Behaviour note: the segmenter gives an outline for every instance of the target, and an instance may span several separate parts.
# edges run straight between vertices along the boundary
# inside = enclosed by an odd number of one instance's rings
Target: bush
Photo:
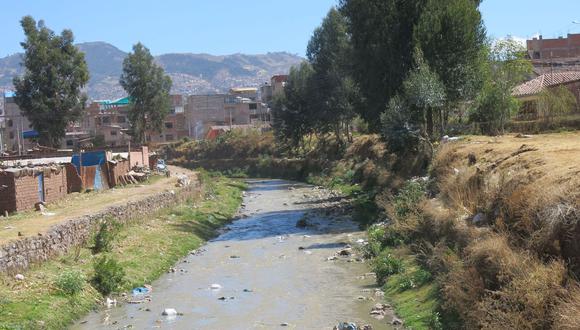
[[[103,252],[110,252],[112,248],[113,242],[119,232],[120,228],[120,224],[114,220],[108,219],[101,223],[98,231],[95,235],[93,239],[94,243],[92,250],[93,254],[97,254]]]
[[[410,214],[419,214],[419,203],[425,196],[425,186],[423,183],[416,181],[408,181],[395,197],[393,201],[395,216],[399,219],[403,218]]]
[[[84,287],[85,281],[85,277],[83,273],[79,271],[73,270],[69,270],[71,271],[66,271],[59,275],[55,282],[55,285],[59,290],[68,295],[74,295],[82,291]]]
[[[93,286],[103,295],[108,295],[120,289],[124,282],[125,272],[121,265],[113,258],[108,256],[103,256],[94,263],[94,274],[91,281]]]
[[[380,285],[384,285],[388,276],[394,275],[400,273],[404,271],[404,266],[402,260],[393,256],[386,251],[385,251],[374,260],[373,259],[371,266],[377,277],[377,280]]]

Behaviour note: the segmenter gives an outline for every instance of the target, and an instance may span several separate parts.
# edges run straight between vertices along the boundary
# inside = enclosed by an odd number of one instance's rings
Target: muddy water
[[[227,227],[224,233],[204,246],[201,253],[189,256],[175,266],[178,272],[166,274],[152,284],[151,301],[139,304],[124,304],[91,314],[75,325],[73,329],[116,329],[130,327],[137,329],[275,329],[279,328],[300,329],[331,329],[340,321],[354,322],[359,325],[370,324],[375,329],[389,329],[390,315],[380,322],[368,316],[372,306],[382,299],[374,297],[375,279],[368,275],[368,266],[360,262],[352,262],[352,257],[343,257],[333,261],[326,260],[347,243],[354,246],[365,235],[346,217],[325,216],[325,208],[332,208],[328,192],[304,185],[278,180],[253,180],[244,199],[243,217]],[[301,229],[296,227],[296,222],[305,214],[309,214],[311,227]],[[180,314],[173,317],[161,316],[164,308],[175,308]],[[212,284],[219,284],[221,289],[211,289]]]

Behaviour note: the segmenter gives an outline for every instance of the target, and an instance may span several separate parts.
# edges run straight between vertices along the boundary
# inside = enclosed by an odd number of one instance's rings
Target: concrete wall
[[[147,221],[149,215],[161,209],[184,201],[188,198],[199,194],[199,180],[191,180],[191,184],[178,190],[162,192],[125,205],[110,207],[101,212],[73,219],[54,226],[46,233],[41,236],[35,236],[13,241],[0,246],[0,272],[14,273],[27,268],[32,264],[42,262],[66,252],[71,248],[87,242],[91,236],[98,224],[110,218],[114,218],[121,223],[127,223],[133,221]]]

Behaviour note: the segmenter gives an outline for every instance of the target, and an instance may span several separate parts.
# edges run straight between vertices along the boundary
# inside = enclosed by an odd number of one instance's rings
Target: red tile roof
[[[271,80],[274,82],[279,83],[286,82],[288,78],[288,75],[274,75]]]
[[[568,72],[558,72],[554,73],[544,74],[534,79],[524,83],[514,88],[512,95],[518,97],[522,97],[535,95],[540,93],[546,88],[578,81],[580,81],[580,71],[572,71]]]

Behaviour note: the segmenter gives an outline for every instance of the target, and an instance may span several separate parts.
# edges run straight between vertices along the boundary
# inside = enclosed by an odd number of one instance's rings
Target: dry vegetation
[[[395,218],[394,226],[414,240],[419,259],[424,265],[438,275],[445,310],[454,312],[468,328],[485,328],[544,329],[548,328],[577,329],[580,312],[580,293],[575,280],[580,274],[580,133],[564,133],[527,137],[505,136],[500,138],[468,137],[462,141],[441,146],[432,166],[432,182],[428,185],[438,198],[421,202],[417,217]]]

